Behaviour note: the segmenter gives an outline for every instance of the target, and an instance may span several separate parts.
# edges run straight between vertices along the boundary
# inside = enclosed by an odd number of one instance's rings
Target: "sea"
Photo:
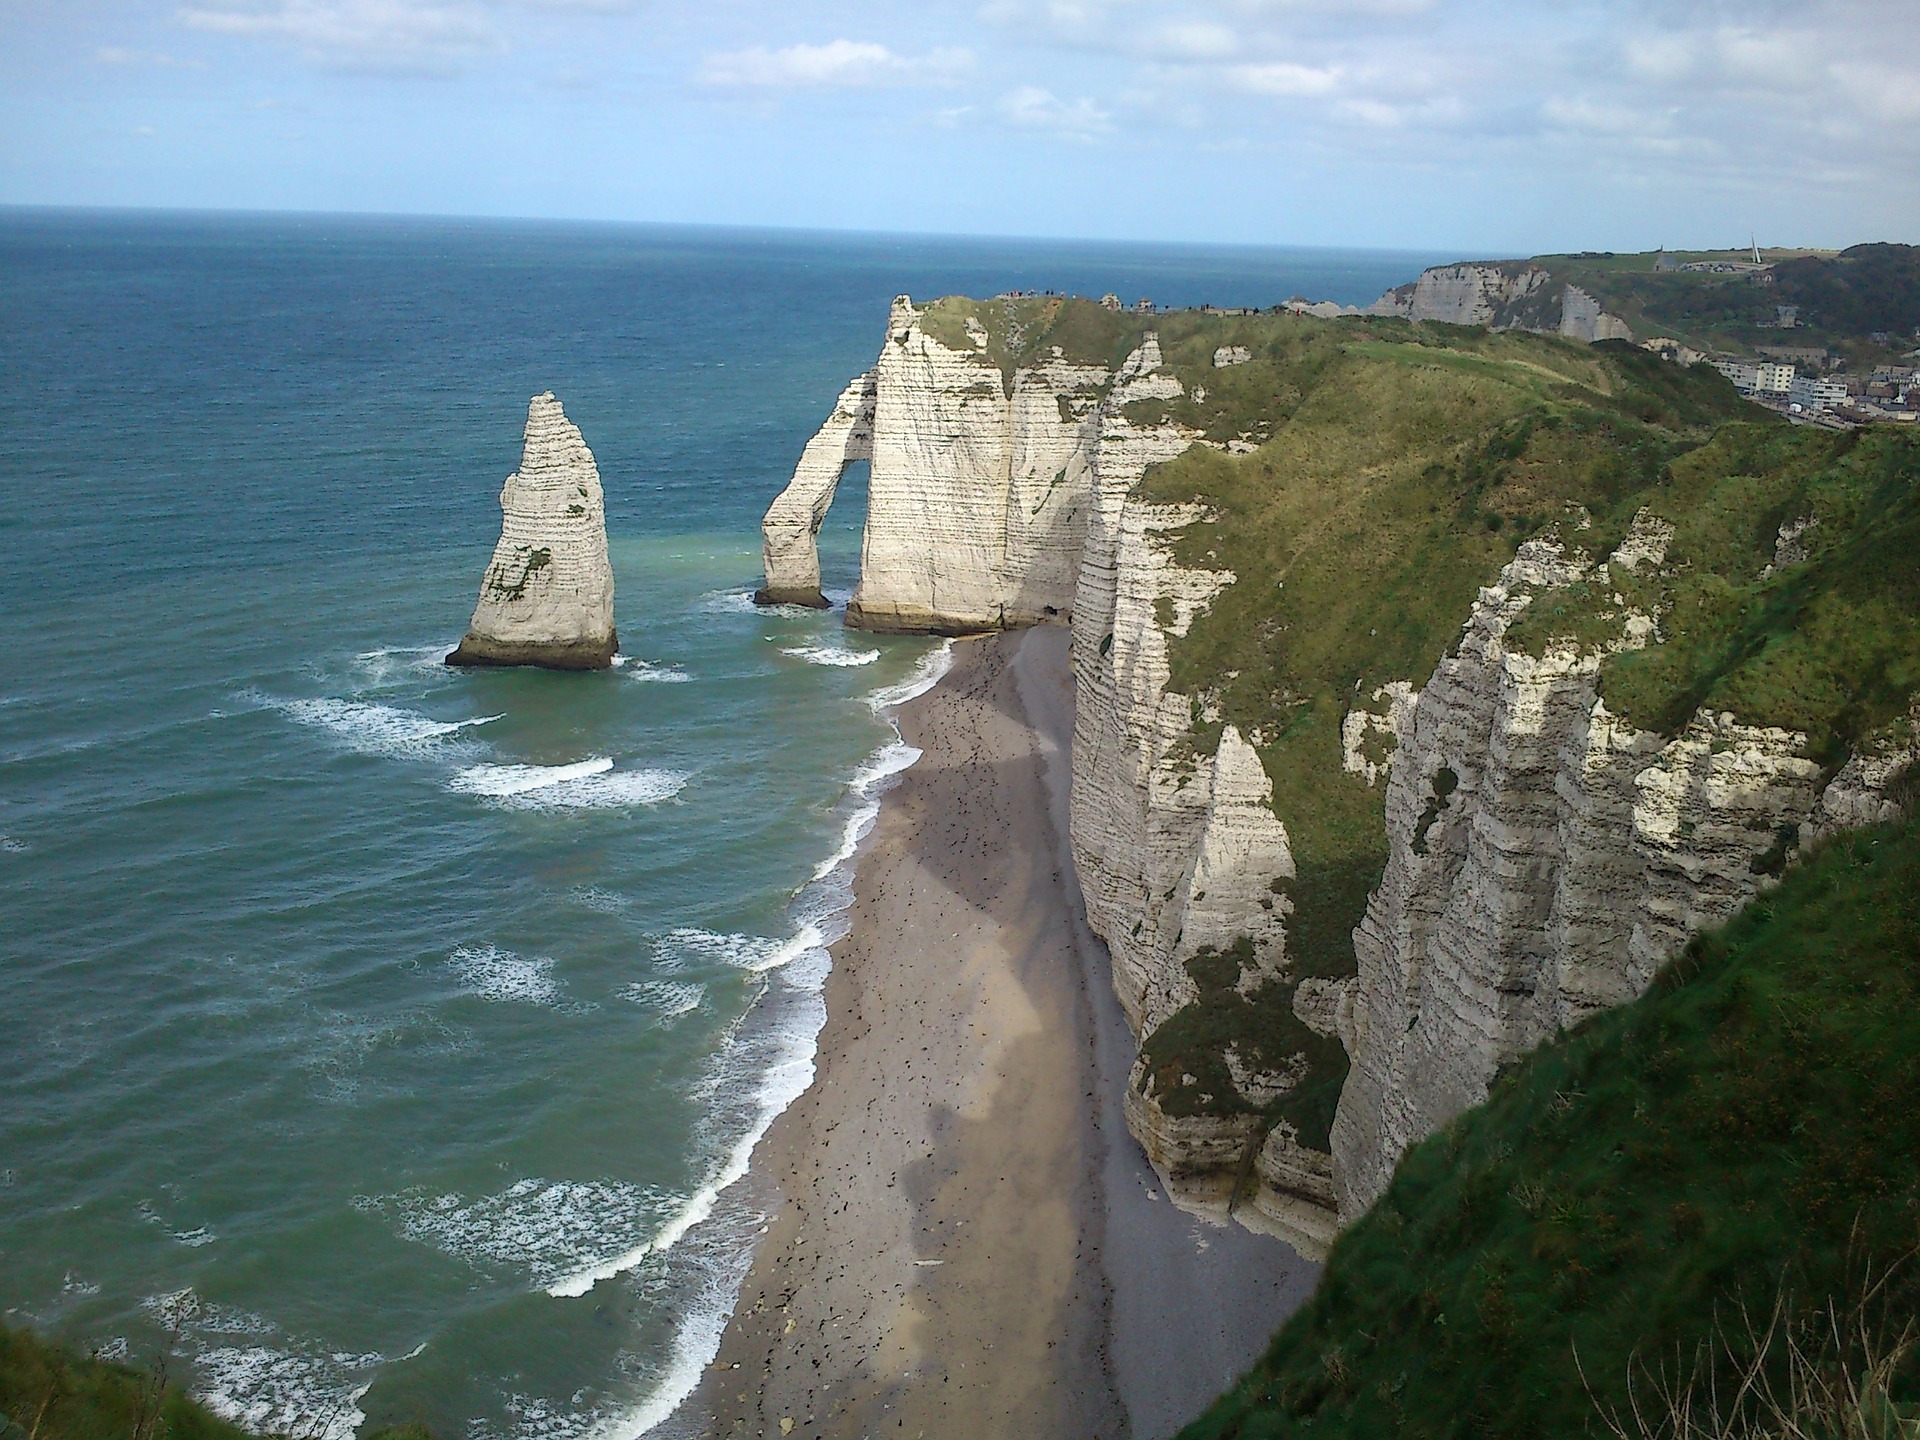
[[[913,762],[891,708],[938,680],[944,644],[845,632],[839,610],[856,581],[865,474],[850,470],[821,540],[831,611],[755,609],[759,517],[845,382],[872,362],[893,295],[1055,290],[1174,304],[1269,305],[1295,295],[1363,304],[1444,255],[430,219],[0,209],[0,1320],[175,1379],[250,1428],[320,1440],[417,1420],[445,1439],[664,1435],[714,1348],[774,1197],[748,1166],[754,1140],[810,1080],[830,943],[843,932],[857,847],[891,778]],[[595,453],[606,493],[621,657],[602,674],[448,670],[494,541],[531,394],[552,389]]]

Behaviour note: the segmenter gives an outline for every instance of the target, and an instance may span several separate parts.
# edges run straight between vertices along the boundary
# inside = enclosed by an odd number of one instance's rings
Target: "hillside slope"
[[[1190,1440],[1254,1440],[1258,1437],[1555,1437],[1605,1434],[1597,1405],[1624,1408],[1630,1364],[1692,1353],[1742,1301],[1765,1311],[1782,1292],[1811,1308],[1845,1296],[1867,1267],[1911,1253],[1920,1237],[1920,979],[1920,824],[1856,831],[1826,845],[1722,930],[1697,938],[1640,1001],[1600,1016],[1521,1062],[1498,1082],[1492,1099],[1408,1153],[1384,1199],[1337,1242],[1315,1299],[1280,1332],[1265,1360],[1184,1435]],[[1909,1266],[1888,1303],[1910,1316],[1920,1295]]]

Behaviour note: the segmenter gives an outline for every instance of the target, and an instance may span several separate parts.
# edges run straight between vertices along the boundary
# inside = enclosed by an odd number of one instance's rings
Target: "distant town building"
[[[1791,380],[1787,390],[1788,404],[1809,412],[1824,411],[1846,403],[1848,398],[1845,382],[1834,379],[1812,376],[1798,376]]]
[[[1116,294],[1109,292],[1103,295],[1099,303],[1104,309],[1117,312],[1123,308],[1122,303]]]
[[[1151,314],[1155,312],[1155,305],[1149,298],[1143,297],[1135,302],[1133,309],[1136,313],[1145,314]]]
[[[1715,366],[1742,394],[1786,395],[1796,376],[1795,367],[1790,364],[1722,360],[1714,362]]]

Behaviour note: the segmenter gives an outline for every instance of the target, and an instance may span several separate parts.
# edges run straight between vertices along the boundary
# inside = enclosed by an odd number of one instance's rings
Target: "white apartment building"
[[[1787,394],[1795,379],[1795,367],[1791,364],[1768,362],[1717,361],[1714,366],[1743,394]]]
[[[1806,376],[1792,378],[1787,393],[1789,403],[1809,412],[1821,411],[1846,403],[1848,397],[1845,383],[1836,379]]]

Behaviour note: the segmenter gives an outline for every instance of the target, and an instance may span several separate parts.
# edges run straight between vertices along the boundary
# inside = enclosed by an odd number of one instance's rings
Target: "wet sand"
[[[925,754],[887,797],[858,865],[851,933],[836,947],[814,1085],[776,1123],[753,1160],[781,1197],[716,1358],[682,1420],[706,1417],[712,1436],[1076,1437],[1164,1437],[1192,1418],[1249,1363],[1309,1290],[1318,1271],[1279,1241],[1189,1217],[1171,1206],[1121,1120],[1120,1100],[1134,1049],[1107,979],[1105,950],[1087,931],[1066,843],[1067,751],[1073,716],[1065,631],[1049,629],[957,642],[950,675],[900,713],[903,736]]]

